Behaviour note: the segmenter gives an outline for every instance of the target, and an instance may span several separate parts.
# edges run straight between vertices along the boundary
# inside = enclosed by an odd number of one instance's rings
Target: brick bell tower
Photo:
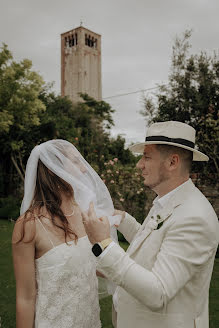
[[[61,96],[69,96],[72,101],[75,102],[82,100],[77,93],[86,93],[97,100],[101,100],[102,98],[101,66],[101,35],[95,33],[81,26],[69,31],[61,34]]]

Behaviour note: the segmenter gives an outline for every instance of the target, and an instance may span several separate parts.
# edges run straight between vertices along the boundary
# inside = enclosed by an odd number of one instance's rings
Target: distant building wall
[[[69,96],[72,101],[75,102],[81,100],[77,93],[86,93],[97,100],[101,100],[102,98],[101,64],[101,36],[81,26],[77,28],[61,34],[61,96]]]

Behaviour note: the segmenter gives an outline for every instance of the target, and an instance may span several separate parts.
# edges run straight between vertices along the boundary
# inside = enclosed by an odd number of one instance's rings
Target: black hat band
[[[162,141],[170,143],[174,143],[179,144],[190,147],[190,148],[194,148],[195,146],[196,145],[192,142],[188,140],[181,138],[171,138],[163,136],[150,136],[152,137],[147,137],[146,136],[145,141]]]

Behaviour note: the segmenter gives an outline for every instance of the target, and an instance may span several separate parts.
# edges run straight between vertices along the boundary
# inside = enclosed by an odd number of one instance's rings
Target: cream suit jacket
[[[219,236],[218,220],[212,207],[206,198],[194,185],[190,179],[180,189],[175,192],[169,200],[167,205],[159,214],[163,221],[163,225],[156,230],[147,229],[147,223],[150,217],[150,212],[142,226],[132,217],[128,214],[119,227],[120,231],[131,244],[126,253],[118,244],[113,245],[98,261],[97,270],[101,272],[109,279],[118,284],[118,299],[117,328],[208,328],[208,296],[209,288]]]

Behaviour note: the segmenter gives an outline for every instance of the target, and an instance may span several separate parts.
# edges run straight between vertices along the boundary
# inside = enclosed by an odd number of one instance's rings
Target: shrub
[[[18,217],[19,217],[20,206],[21,202],[20,199],[18,199],[12,196],[10,196],[6,198],[0,198],[0,219],[15,219]]]
[[[118,159],[114,158],[113,160],[110,160],[104,163],[105,168],[100,175],[103,180],[107,186],[112,197],[115,208],[122,210],[124,210],[135,217],[138,222],[142,223],[145,217],[145,207],[147,198],[143,181],[137,169],[130,165],[121,165]]]

